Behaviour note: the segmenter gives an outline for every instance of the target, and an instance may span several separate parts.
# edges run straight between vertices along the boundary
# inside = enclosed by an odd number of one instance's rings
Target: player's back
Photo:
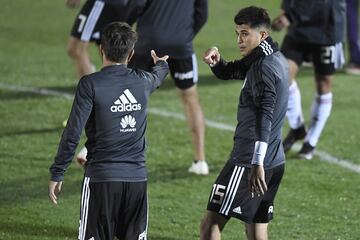
[[[142,71],[132,70],[123,65],[112,65],[103,68],[101,71],[87,76],[81,81],[88,81],[89,88],[92,88],[93,109],[85,128],[87,137],[86,146],[88,149],[86,172],[87,176],[94,178],[112,180],[116,178],[121,178],[121,180],[141,178],[143,179],[146,175],[145,164],[145,133],[147,122],[146,110],[150,93],[158,86],[160,85],[163,79],[156,80],[153,74]]]

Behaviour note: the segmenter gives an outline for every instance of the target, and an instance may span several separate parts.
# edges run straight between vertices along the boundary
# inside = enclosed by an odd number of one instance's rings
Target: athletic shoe
[[[290,130],[283,142],[284,152],[287,153],[291,148],[296,141],[301,140],[305,138],[306,134],[305,126],[303,125],[296,129],[290,129]]]
[[[298,157],[301,159],[307,160],[311,160],[313,157],[313,152],[315,148],[316,147],[311,146],[308,142],[305,142],[302,147],[300,151],[298,153]]]
[[[188,170],[191,174],[192,173],[199,175],[207,175],[209,174],[209,170],[208,165],[206,162],[207,161],[193,161],[192,165],[191,166]]]
[[[346,68],[345,66],[345,71],[347,74],[356,75],[360,75],[360,64],[350,63],[349,64]]]

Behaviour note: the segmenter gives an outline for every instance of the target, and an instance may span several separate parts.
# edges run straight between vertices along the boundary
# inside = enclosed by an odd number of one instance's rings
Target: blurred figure
[[[289,28],[282,44],[281,50],[289,62],[290,69],[289,74],[289,96],[287,116],[289,121],[290,130],[283,142],[285,152],[289,151],[296,141],[304,139],[302,147],[298,154],[299,158],[310,160],[313,156],[313,151],[318,141],[322,131],[331,112],[333,96],[331,90],[331,83],[336,69],[342,66],[344,60],[342,42],[344,38],[345,24],[345,0],[284,0],[282,4],[282,13],[273,21],[272,26],[273,30],[280,30],[284,28]],[[311,115],[308,132],[306,131],[301,104],[301,94],[295,79],[299,69],[305,58],[311,57],[314,68],[314,75],[316,86],[316,92],[311,109]]]
[[[359,36],[358,13],[359,9],[358,0],[346,0],[347,8],[347,36],[349,51],[349,62],[345,70],[348,74],[360,75],[360,43]]]
[[[68,54],[74,63],[78,77],[79,78],[85,75],[95,72],[96,68],[91,61],[89,56],[88,49],[90,42],[94,42],[98,45],[100,42],[100,35],[102,28],[111,22],[118,21],[132,23],[129,19],[128,0],[86,0],[86,1],[75,19],[68,42],[67,49]],[[70,8],[75,8],[79,6],[81,0],[67,0],[66,5]]]
[[[151,68],[153,63],[148,53],[152,48],[161,55],[166,53],[170,56],[168,61],[172,78],[173,78],[183,105],[192,137],[194,152],[194,160],[188,172],[203,175],[207,175],[209,171],[205,158],[204,142],[205,128],[203,112],[198,97],[197,88],[198,74],[196,57],[193,50],[192,42],[194,38],[206,22],[208,14],[208,4],[207,0],[188,0],[184,1],[174,0],[149,0],[138,10],[137,29],[140,38],[135,47],[135,54],[129,66],[147,70]],[[137,7],[132,7],[130,2],[130,8],[133,9]]]
[[[288,96],[288,65],[286,59],[280,52],[277,45],[269,35],[271,22],[267,10],[257,7],[248,7],[240,10],[234,19],[238,45],[242,59],[229,62],[225,61],[216,47],[211,48],[206,51],[203,60],[210,65],[212,72],[219,78],[223,80],[239,79],[244,80],[239,100],[237,116],[238,121],[233,139],[234,140],[233,149],[227,162],[220,173],[213,186],[209,199],[206,212],[201,223],[200,234],[200,240],[220,240],[222,231],[227,223],[232,217],[245,222],[246,235],[249,240],[268,240],[268,223],[272,220],[274,211],[274,200],[284,172],[285,158],[281,140],[281,130],[285,119]]]

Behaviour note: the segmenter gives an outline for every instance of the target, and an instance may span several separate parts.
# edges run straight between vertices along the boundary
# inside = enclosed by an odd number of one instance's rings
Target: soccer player
[[[62,186],[63,176],[66,169],[71,162],[83,128],[85,128],[87,139],[86,145],[88,152],[81,198],[81,209],[79,233],[79,239],[111,239],[115,236],[119,239],[128,239],[145,240],[147,235],[148,208],[147,203],[147,180],[145,162],[145,132],[147,124],[147,107],[149,95],[162,83],[168,72],[167,56],[159,58],[153,50],[151,55],[155,64],[151,72],[130,69],[126,66],[134,52],[133,48],[137,38],[135,31],[126,23],[115,22],[108,25],[102,33],[100,46],[103,62],[103,68],[98,72],[86,76],[80,79],[67,125],[64,130],[54,162],[50,167],[51,179],[49,183],[49,199],[57,205],[57,198]]]
[[[77,74],[79,78],[85,75],[95,72],[95,67],[92,63],[89,56],[88,49],[90,42],[100,43],[100,35],[102,28],[111,22],[118,21],[126,21],[131,24],[133,23],[133,19],[130,18],[131,11],[128,7],[128,0],[87,0],[78,14],[75,20],[71,31],[71,35],[68,41],[67,50],[68,54],[75,64]],[[66,4],[70,8],[74,8],[79,6],[81,0],[67,0]],[[139,2],[138,0],[134,0],[132,1]]]
[[[153,64],[147,53],[152,48],[160,54],[169,54],[169,64],[171,76],[173,78],[183,105],[192,137],[194,152],[194,160],[188,172],[203,175],[207,175],[209,171],[205,158],[204,142],[205,128],[203,112],[198,97],[197,88],[198,74],[196,58],[193,49],[192,41],[205,23],[207,19],[208,11],[208,5],[207,0],[189,0],[185,1],[173,0],[154,0],[146,2],[142,10],[137,11],[141,13],[137,21],[137,31],[139,35],[139,40],[135,47],[135,54],[129,66],[149,70]]]
[[[132,24],[135,22],[139,6],[142,6],[146,0],[132,0],[130,8],[128,0],[86,0],[82,8],[75,19],[68,42],[67,50],[68,54],[73,61],[77,71],[78,78],[92,73],[96,70],[90,59],[88,50],[90,42],[94,42],[98,45],[100,44],[101,30],[108,24],[115,21],[123,21]],[[86,161],[87,150],[84,146],[75,158],[82,165],[84,165]],[[79,6],[81,0],[67,0],[66,4],[70,8],[74,8]],[[66,126],[67,120],[65,120],[62,125]]]
[[[273,218],[274,206],[274,200],[284,172],[285,156],[281,140],[281,130],[285,118],[288,95],[288,66],[287,61],[269,35],[270,19],[266,10],[261,8],[251,6],[240,10],[234,18],[238,46],[244,58],[227,63],[221,56],[217,48],[213,47],[207,50],[204,55],[204,61],[209,64],[213,73],[219,78],[224,80],[233,79],[244,79],[239,101],[237,116],[238,121],[235,132],[233,149],[228,160],[214,184],[210,195],[207,210],[201,224],[200,233],[200,239],[205,240],[221,239],[221,232],[231,217],[236,218],[245,222],[246,235],[248,239],[267,239],[267,229],[269,221]]]
[[[345,0],[284,0],[282,4],[282,12],[274,21],[272,25],[274,30],[279,30],[285,27],[289,27],[282,44],[281,50],[288,60],[290,68],[289,77],[290,84],[287,116],[289,121],[290,130],[283,142],[285,152],[289,151],[296,141],[304,139],[302,147],[298,154],[299,158],[310,160],[313,156],[313,151],[319,139],[328,118],[331,112],[333,95],[331,83],[336,69],[340,67],[344,61],[342,43],[344,37],[345,21]],[[303,60],[310,56],[313,62],[316,87],[316,93],[312,104],[310,121],[308,130],[306,131],[301,105],[301,94],[295,79]]]

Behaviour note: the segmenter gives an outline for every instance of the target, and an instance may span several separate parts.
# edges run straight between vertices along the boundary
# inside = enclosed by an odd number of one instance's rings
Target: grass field
[[[39,0],[35,1],[25,0],[8,1],[0,0],[1,9],[0,22],[0,239],[77,239],[80,192],[83,170],[75,164],[71,165],[66,174],[58,206],[51,205],[46,194],[49,177],[48,168],[53,160],[62,131],[61,122],[67,118],[72,101],[62,96],[54,96],[32,92],[31,89],[47,89],[66,94],[72,94],[77,82],[73,67],[65,52],[67,38],[76,12],[65,7],[64,1]],[[210,176],[202,177],[187,174],[187,170],[192,160],[192,148],[186,122],[180,119],[150,113],[147,136],[149,146],[148,153],[150,219],[149,240],[190,240],[199,238],[199,224],[205,209],[212,184],[226,160],[231,149],[233,132],[210,127],[206,130],[206,153],[211,172]],[[332,239],[337,240],[360,239],[360,173],[316,159],[309,161],[296,161],[294,152],[287,157],[286,172],[275,203],[275,217],[269,228],[271,239]],[[339,72],[334,82],[334,93],[335,97],[332,115],[318,145],[318,149],[359,166],[360,132],[360,102],[359,97],[360,79]],[[207,47],[217,45],[225,59],[239,58],[232,19],[239,8],[252,4],[268,8],[272,18],[279,12],[280,0],[259,1],[213,0],[210,4],[210,19],[195,41],[195,48],[199,57]],[[235,127],[237,102],[241,86],[239,81],[222,82],[214,78],[205,64],[199,61],[200,79],[199,90],[201,101],[207,119]],[[164,86],[154,94],[150,104],[152,110],[183,114],[172,80],[168,79]],[[308,120],[314,89],[311,69],[303,69],[298,78],[302,90],[304,113]],[[233,219],[225,228],[223,239],[245,239],[242,223]],[[91,54],[97,65],[101,64],[94,47]],[[272,35],[280,43],[283,33]]]

